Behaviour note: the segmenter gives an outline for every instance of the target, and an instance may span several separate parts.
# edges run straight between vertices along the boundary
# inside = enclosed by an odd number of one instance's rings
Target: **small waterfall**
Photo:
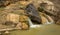
[[[32,21],[28,18],[29,24],[29,25],[33,25]]]
[[[46,18],[46,23],[43,24],[53,24],[55,22],[53,20],[50,16],[46,15],[48,16],[44,18]],[[30,18],[28,18],[28,21],[31,29],[32,28],[41,27],[43,25],[37,25],[33,24]]]
[[[53,24],[54,22],[54,21],[50,16],[46,15],[48,19],[47,18],[46,24]]]
[[[52,17],[44,13],[45,14],[41,15],[42,23],[45,24],[53,24],[54,22],[55,21],[51,18]]]
[[[28,20],[28,21],[31,29],[32,28],[40,27],[40,25],[34,25],[30,19],[29,17]]]

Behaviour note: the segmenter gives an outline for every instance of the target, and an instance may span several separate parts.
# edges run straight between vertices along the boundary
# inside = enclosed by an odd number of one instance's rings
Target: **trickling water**
[[[54,23],[54,21],[50,16],[46,15],[48,19],[47,19],[46,23],[47,22],[46,24],[50,24]]]
[[[44,24],[51,24],[54,23],[53,19],[50,16],[46,15],[46,17],[45,17],[46,19],[45,20],[47,21]],[[30,18],[28,18],[28,22],[29,22],[30,28],[36,28],[36,27],[41,27],[42,25],[36,25],[32,23],[31,19]],[[47,18],[46,17],[47,17]]]
[[[40,27],[40,25],[34,25],[30,19],[31,18],[28,18],[29,24],[31,29],[32,28]]]
[[[32,21],[28,18],[29,24],[29,25],[33,25]]]

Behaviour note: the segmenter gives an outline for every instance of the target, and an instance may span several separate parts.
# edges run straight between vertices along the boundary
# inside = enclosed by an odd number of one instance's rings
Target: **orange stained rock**
[[[24,15],[21,15],[19,19],[21,20],[19,21],[27,21],[28,19],[27,20],[28,17]]]
[[[25,6],[26,5],[27,5],[33,1],[20,1],[18,2],[17,1],[17,5],[19,3],[20,4]]]
[[[26,23],[22,23],[22,29],[28,29],[29,27]]]

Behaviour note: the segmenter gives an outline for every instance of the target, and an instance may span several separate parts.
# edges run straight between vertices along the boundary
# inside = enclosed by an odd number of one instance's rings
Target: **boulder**
[[[27,25],[28,24],[23,22],[22,25],[22,29],[26,30],[29,29],[29,26]]]
[[[17,29],[21,29],[25,30],[29,29],[29,25],[25,22],[19,22],[16,27]]]
[[[9,13],[6,18],[6,21],[10,21],[14,23],[18,23],[19,21],[19,15],[17,14]]]
[[[29,20],[27,19],[28,17],[24,15],[21,15],[19,19],[21,19],[19,21],[21,22],[22,21],[24,22]]]

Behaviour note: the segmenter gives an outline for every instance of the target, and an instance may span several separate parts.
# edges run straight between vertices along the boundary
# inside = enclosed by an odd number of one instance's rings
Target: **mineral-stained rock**
[[[42,19],[42,24],[50,24],[54,23],[54,20],[48,15],[44,13],[41,13],[40,11],[41,21]]]
[[[25,23],[23,22],[22,25],[22,29],[26,29],[24,30],[29,29],[29,26]]]
[[[27,16],[24,15],[25,12],[24,11],[23,9],[20,9],[20,5],[17,2],[16,4],[12,4],[7,6],[4,10],[4,11],[2,11],[2,13],[0,15],[2,17],[2,19],[0,19],[1,21],[0,22],[4,24],[7,23],[10,26],[10,25],[16,26],[16,25],[19,25],[17,26],[18,29],[18,26],[20,26],[19,22],[26,22],[26,24],[22,23],[23,25],[22,27],[23,27],[23,29],[27,29],[27,28],[30,28],[28,27]],[[2,20],[2,19],[4,19]],[[15,24],[17,24],[15,25]],[[26,25],[24,26],[24,25]],[[27,27],[25,28],[25,27]],[[2,15],[2,16],[1,15]],[[4,15],[5,15],[5,16]],[[4,20],[4,21],[3,21]],[[2,21],[2,22],[1,21]]]
[[[20,15],[20,16],[19,20],[20,18],[19,22],[20,21],[22,25],[21,26],[22,29],[28,29],[29,28],[28,17],[24,15]]]
[[[38,20],[39,22],[42,22],[44,24],[44,23],[47,23],[47,20],[48,22],[52,21],[53,22],[53,20],[50,19],[50,16],[47,18],[46,16],[43,16],[43,15],[39,14],[39,12],[38,11],[36,11],[37,9],[35,10],[34,6],[32,6],[33,9],[30,10],[29,8],[30,12],[29,13],[31,13],[32,15],[29,14],[29,16],[28,15],[25,15],[27,13],[25,12],[26,10],[25,10],[26,5],[28,5],[29,3],[26,4],[27,1],[25,2],[25,1],[23,1],[21,2],[21,1],[17,2],[15,4],[11,4],[6,7],[5,10],[1,12],[3,12],[3,15],[5,14],[5,16],[4,15],[2,19],[0,19],[1,20],[4,18],[5,22],[6,22],[10,24],[9,22],[12,22],[13,25],[13,27],[16,22],[16,24],[15,27],[20,29],[28,29],[29,27],[28,19],[30,15],[30,18],[31,20],[33,19],[34,20],[37,15],[39,18],[36,18],[36,20],[35,21]],[[40,17],[41,17],[42,21],[40,21]],[[49,9],[50,10],[50,7],[46,9]],[[33,18],[31,19],[31,17]],[[2,22],[4,22],[3,20]],[[22,5],[24,5],[22,6]],[[32,16],[32,15],[34,15]],[[35,16],[33,17],[33,16]],[[20,4],[21,3],[21,4]],[[40,3],[39,3],[40,4]],[[51,8],[52,9],[52,8]],[[28,11],[27,11],[28,12]],[[40,16],[41,15],[41,16]],[[2,17],[2,16],[1,16]],[[1,22],[1,21],[0,21]]]
[[[21,15],[19,19],[21,20],[19,21],[28,21],[27,17],[28,18],[29,17],[22,15]]]
[[[29,25],[25,22],[19,22],[16,27],[18,29],[25,29],[23,30],[29,29]]]

